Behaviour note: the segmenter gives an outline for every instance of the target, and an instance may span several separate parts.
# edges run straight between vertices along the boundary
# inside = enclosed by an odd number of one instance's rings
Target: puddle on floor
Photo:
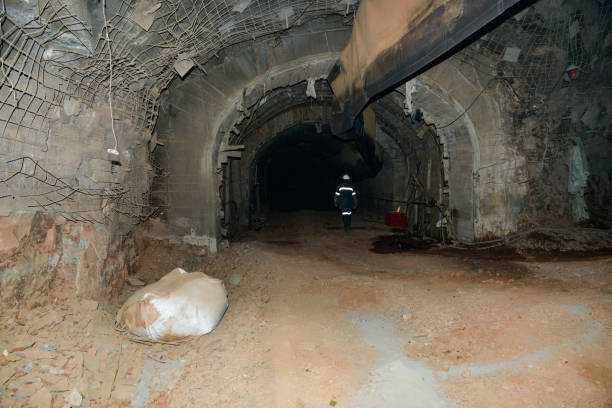
[[[373,316],[365,316],[349,313],[344,317],[361,329],[365,342],[375,348],[381,354],[372,371],[370,384],[355,395],[355,407],[364,408],[382,407],[389,408],[411,407],[416,408],[449,408],[457,406],[449,400],[437,384],[434,371],[430,370],[425,364],[409,359],[403,353],[399,336],[392,324],[379,317]]]
[[[168,359],[165,360],[145,358],[140,374],[136,383],[136,394],[133,398],[130,406],[134,408],[142,407],[149,403],[151,399],[150,391],[161,388],[170,389],[181,376],[183,369],[179,361]]]
[[[282,246],[289,246],[301,244],[300,243],[299,241],[283,240],[269,240],[267,241],[262,241],[265,243],[273,245]]]
[[[372,243],[373,247],[369,250],[374,253],[383,254],[394,253],[413,250],[426,250],[432,248],[437,242],[415,239],[403,234],[396,234],[394,235],[386,235],[377,237],[375,241]]]

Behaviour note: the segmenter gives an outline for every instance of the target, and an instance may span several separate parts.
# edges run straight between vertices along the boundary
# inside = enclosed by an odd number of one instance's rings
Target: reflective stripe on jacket
[[[339,184],[336,190],[335,195],[334,202],[338,208],[344,211],[351,210],[356,207],[357,199],[357,194],[354,186],[350,183],[342,182],[344,183]]]

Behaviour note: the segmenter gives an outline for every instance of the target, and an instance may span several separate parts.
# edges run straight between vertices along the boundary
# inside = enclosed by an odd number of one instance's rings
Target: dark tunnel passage
[[[333,199],[335,190],[344,174],[349,174],[358,191],[364,191],[364,200],[359,199],[359,212],[373,211],[383,218],[386,211],[397,206],[392,203],[406,188],[406,181],[399,181],[399,174],[405,174],[408,158],[402,149],[387,134],[385,129],[375,130],[378,125],[374,111],[364,113],[361,126],[339,135],[332,134],[329,124],[331,91],[326,80],[315,81],[316,98],[308,97],[306,81],[270,92],[254,111],[248,119],[236,125],[230,133],[227,144],[231,148],[243,149],[236,159],[227,161],[220,192],[223,202],[222,216],[224,233],[231,238],[240,237],[249,230],[256,230],[280,212],[315,211],[334,211]],[[393,110],[392,129],[406,122]],[[402,134],[413,134],[409,126],[402,129]],[[395,103],[390,101],[390,106],[380,108],[394,110]],[[410,146],[419,140],[405,140]],[[224,128],[232,129],[231,121]]]
[[[255,213],[271,213],[276,211],[323,210],[333,210],[333,197],[334,191],[342,175],[346,173],[357,179],[367,171],[353,140],[343,140],[333,136],[328,126],[311,123],[300,123],[280,133],[262,147],[253,161],[253,184],[252,205]]]
[[[308,99],[305,82],[271,92],[247,120],[237,126],[228,142],[230,148],[244,149],[237,160],[228,160],[219,197],[224,197],[222,214],[224,234],[231,239],[242,237],[249,230],[257,230],[281,213],[303,211],[334,211],[333,199],[335,190],[344,174],[349,174],[357,190],[358,200],[357,216],[384,222],[389,212],[404,212],[411,232],[419,236],[440,237],[440,205],[448,206],[448,195],[443,189],[445,181],[442,166],[442,153],[439,139],[423,120],[414,120],[402,111],[402,101],[390,94],[373,104],[360,115],[360,126],[355,126],[351,131],[336,135],[331,133],[329,103],[330,91],[326,80],[316,81],[317,99]]]

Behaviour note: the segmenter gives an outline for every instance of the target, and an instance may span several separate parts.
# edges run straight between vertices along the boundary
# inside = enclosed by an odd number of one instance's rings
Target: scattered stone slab
[[[69,370],[72,376],[79,378],[83,377],[84,361],[84,357],[83,353],[78,352],[73,356],[75,357],[69,360],[67,369]]]
[[[41,391],[39,384],[28,384],[23,383],[19,384],[14,384],[13,388],[15,391],[15,399],[20,400],[24,400],[33,398],[37,392]],[[43,394],[41,394],[26,406],[41,406],[37,404],[43,402],[44,403]],[[43,404],[42,406],[46,408]]]
[[[91,300],[85,299],[81,302],[83,310],[94,311],[92,310],[97,310],[99,305],[98,302]]]
[[[3,366],[1,367],[0,368],[0,385],[2,385],[6,383],[15,375],[16,371],[14,368],[7,366]]]
[[[241,282],[243,280],[243,276],[241,274],[235,273],[230,276],[229,281],[230,285],[234,286],[238,286]]]
[[[29,398],[28,402],[28,406],[39,408],[52,408],[52,400],[53,400],[51,392],[46,388],[42,388],[36,392]]]
[[[32,340],[25,340],[16,343],[11,347],[7,350],[11,353],[13,353],[23,351],[32,347],[36,342]]]
[[[59,313],[55,309],[45,315],[40,319],[33,324],[31,334],[36,333],[44,329],[51,329],[64,320],[65,316]]]
[[[52,392],[64,392],[69,390],[68,378],[62,375],[46,374],[41,375],[41,380],[48,386],[49,386]]]
[[[137,287],[140,286],[145,286],[146,284],[147,283],[135,277],[129,277],[127,280],[129,285]]]
[[[68,406],[73,407],[80,407],[82,403],[83,398],[80,392],[75,388],[73,388],[71,392],[65,397],[65,401]]]
[[[68,375],[72,374],[69,371],[44,364],[40,366],[40,369],[45,371],[53,375]]]
[[[135,396],[137,391],[136,386],[132,385],[117,385],[111,394],[111,399],[117,400],[130,401]]]
[[[53,359],[54,359],[58,356],[55,352],[36,349],[27,349],[29,350],[24,350],[21,354],[28,360]]]
[[[95,373],[100,370],[100,359],[89,355],[85,355],[84,358],[84,365],[86,369],[93,373]]]

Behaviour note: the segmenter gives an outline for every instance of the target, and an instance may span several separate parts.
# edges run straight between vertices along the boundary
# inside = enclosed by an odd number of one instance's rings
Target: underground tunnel
[[[266,208],[272,211],[327,210],[333,209],[330,197],[330,192],[334,192],[336,187],[334,176],[342,172],[342,164],[337,156],[343,151],[343,143],[339,142],[329,134],[329,129],[325,132],[316,133],[316,125],[307,125],[302,123],[291,128],[275,137],[268,146],[262,147],[253,163],[253,205],[255,214],[263,212]]]
[[[612,3],[600,0],[406,1],[346,0],[3,0],[0,9],[0,407],[428,407],[608,407],[612,401],[612,342],[608,333],[612,319],[612,115]]]

